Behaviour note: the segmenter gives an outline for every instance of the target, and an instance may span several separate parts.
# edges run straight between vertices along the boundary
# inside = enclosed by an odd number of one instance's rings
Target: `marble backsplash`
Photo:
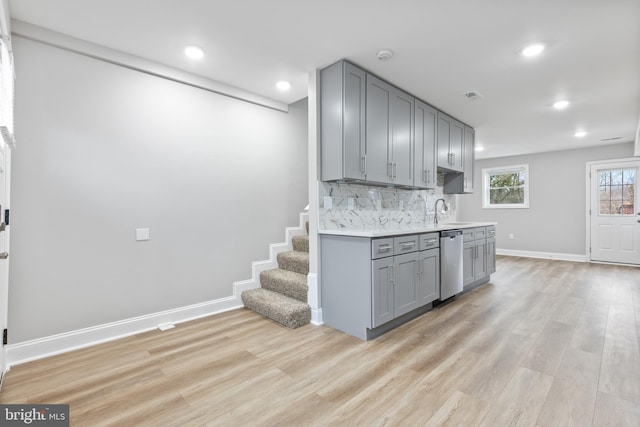
[[[421,227],[427,224],[433,224],[435,212],[434,208],[437,198],[445,198],[449,211],[442,210],[442,203],[438,204],[438,218],[441,223],[455,220],[456,216],[455,195],[443,195],[441,186],[434,190],[414,190],[363,185],[358,184],[327,182],[319,182],[319,223],[321,230],[349,229],[356,230],[397,230]]]

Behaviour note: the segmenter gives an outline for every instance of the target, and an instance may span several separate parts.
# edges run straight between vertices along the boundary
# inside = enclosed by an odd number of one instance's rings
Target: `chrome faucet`
[[[442,198],[440,198],[436,200],[434,208],[434,223],[437,227],[438,223],[438,215],[437,206],[439,201],[443,201],[443,205],[444,211],[448,211],[448,207],[445,200]]]

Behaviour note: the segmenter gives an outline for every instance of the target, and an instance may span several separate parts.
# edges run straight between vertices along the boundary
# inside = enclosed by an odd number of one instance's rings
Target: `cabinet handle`
[[[452,153],[452,165],[455,165],[455,153]]]
[[[366,155],[361,157],[361,170],[364,175],[366,175]]]
[[[432,239],[434,240],[429,240],[424,243],[428,244],[435,244],[437,241],[437,239]]]
[[[392,286],[395,286],[394,267],[395,266],[390,266],[390,282]]]
[[[387,176],[393,178],[393,164],[391,161],[388,165]]]
[[[391,245],[385,244],[387,245],[382,245],[378,247],[378,251],[386,251],[391,249]]]
[[[393,162],[393,178],[396,178],[397,176],[397,162]]]
[[[410,241],[412,242],[402,242],[400,243],[403,248],[410,248],[414,246],[415,246],[416,242],[414,241]]]
[[[430,183],[430,170],[428,170],[426,171],[427,175],[426,182],[429,183]]]

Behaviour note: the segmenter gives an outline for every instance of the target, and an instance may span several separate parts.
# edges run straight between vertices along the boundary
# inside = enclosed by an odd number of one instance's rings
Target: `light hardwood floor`
[[[243,309],[179,325],[165,332],[154,331],[11,368],[0,395],[0,403],[69,403],[72,426],[120,425],[125,426],[247,426],[251,425],[314,426],[443,426],[518,426],[640,426],[640,268],[501,257],[492,281],[368,343],[329,328],[309,325],[292,331]]]

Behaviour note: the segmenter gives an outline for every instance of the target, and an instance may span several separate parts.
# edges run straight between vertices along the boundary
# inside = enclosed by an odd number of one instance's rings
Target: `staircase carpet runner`
[[[289,328],[296,328],[308,324],[311,319],[311,310],[307,302],[307,276],[309,269],[309,234],[293,236],[292,241],[293,251],[282,252],[277,255],[278,268],[261,272],[260,277],[261,288],[243,291],[241,295],[242,301],[246,307]],[[308,221],[305,225],[308,234]]]

